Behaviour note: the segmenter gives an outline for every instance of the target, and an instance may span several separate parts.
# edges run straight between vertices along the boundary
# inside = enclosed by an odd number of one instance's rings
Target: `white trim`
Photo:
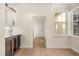
[[[70,36],[72,35],[68,35],[60,34],[56,34],[52,36]]]

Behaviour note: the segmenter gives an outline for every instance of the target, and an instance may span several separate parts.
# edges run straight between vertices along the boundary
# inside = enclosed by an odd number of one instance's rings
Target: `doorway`
[[[46,17],[44,16],[33,16],[33,48],[45,48],[46,46],[45,33],[45,23]]]

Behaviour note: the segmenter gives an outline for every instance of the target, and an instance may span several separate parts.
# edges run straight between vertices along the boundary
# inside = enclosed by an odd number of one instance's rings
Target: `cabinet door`
[[[12,39],[10,38],[6,39],[5,40],[5,55],[8,56],[12,56]]]
[[[16,50],[16,37],[13,37],[12,44],[12,53],[14,56],[14,54]]]
[[[17,35],[17,39],[16,48],[19,49],[20,47],[20,45],[21,35]]]

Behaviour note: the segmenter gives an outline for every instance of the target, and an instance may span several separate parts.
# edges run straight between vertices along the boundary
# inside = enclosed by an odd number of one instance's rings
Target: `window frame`
[[[75,35],[74,30],[75,29],[78,31],[79,31],[79,29],[78,25],[76,25],[77,27],[78,28],[74,28],[74,23],[77,22],[75,23],[79,22],[79,18],[78,20],[79,14],[78,13],[79,11],[76,9],[79,9],[79,7],[77,8],[75,8],[72,12],[72,34],[76,36],[79,36],[79,34],[77,31]],[[77,17],[77,18],[74,22],[74,11],[78,12],[77,13],[76,15]],[[77,35],[77,33],[78,33],[78,34]]]

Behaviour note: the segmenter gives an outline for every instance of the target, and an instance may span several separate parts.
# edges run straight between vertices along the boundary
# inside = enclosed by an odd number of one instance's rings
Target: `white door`
[[[45,31],[44,33],[45,29],[44,30],[45,26],[45,17],[43,16],[35,16],[33,17],[34,23],[33,34],[34,38],[37,37],[44,37],[44,35]]]

